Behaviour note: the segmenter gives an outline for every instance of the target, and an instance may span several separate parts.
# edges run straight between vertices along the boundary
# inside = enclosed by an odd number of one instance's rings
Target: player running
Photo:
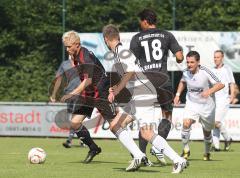
[[[182,155],[186,160],[190,155],[190,149],[188,144],[190,136],[191,125],[197,121],[201,123],[203,130],[205,148],[203,160],[208,161],[210,160],[210,150],[212,142],[212,136],[211,132],[214,127],[214,122],[215,104],[212,95],[216,92],[224,88],[224,84],[222,84],[218,78],[207,68],[200,65],[200,56],[198,52],[194,51],[190,51],[186,56],[187,64],[187,69],[183,71],[183,75],[178,86],[177,92],[174,100],[174,104],[177,105],[180,103],[180,96],[183,91],[185,87],[187,87],[186,104],[184,110],[183,123],[182,134],[181,132],[183,147],[183,151]],[[213,85],[211,88],[209,85],[209,83]]]
[[[224,89],[221,90],[215,93],[216,108],[215,115],[215,127],[213,131],[213,150],[216,151],[220,151],[220,133],[223,137],[225,142],[224,151],[229,151],[232,140],[232,139],[229,134],[225,127],[224,121],[226,116],[229,109],[229,104],[233,103],[233,101],[235,97],[235,80],[231,68],[223,63],[224,54],[222,50],[218,50],[214,52],[214,60],[215,66],[213,69],[213,71],[216,75],[225,85]],[[229,93],[229,89],[230,87],[230,91]],[[230,92],[230,96],[229,98],[229,94]]]
[[[105,70],[100,61],[96,58],[94,54],[89,51],[85,48],[81,46],[80,42],[80,38],[77,32],[73,31],[65,32],[62,38],[67,51],[76,64],[81,83],[80,85],[76,87],[73,91],[66,95],[62,96],[62,101],[68,102],[72,102],[76,103],[72,113],[71,126],[77,133],[82,126],[83,120],[88,116],[90,117],[92,113],[94,108],[96,107],[104,119],[108,121],[110,125],[110,129],[115,135],[118,139],[128,150],[136,159],[140,160],[147,160],[147,159],[144,153],[142,153],[135,143],[133,139],[126,129],[123,128],[120,123],[128,116],[116,112],[114,105],[110,103],[107,99],[109,92],[110,81],[106,74]],[[94,146],[91,150],[94,154],[90,157],[92,158],[96,155],[102,151],[98,148]],[[133,171],[136,169],[125,169],[128,171]]]
[[[133,53],[126,48],[120,41],[120,37],[118,29],[113,25],[108,25],[103,28],[103,34],[106,45],[111,49],[115,56],[117,65],[120,66],[118,69],[120,75],[122,75],[122,78],[120,82],[114,86],[110,88],[110,93],[108,97],[109,101],[113,102],[119,93],[127,84],[132,77],[135,77],[134,82],[133,98],[130,102],[130,106],[133,108],[130,111],[131,115],[133,115],[137,112],[141,111],[141,118],[136,118],[139,122],[140,130],[142,137],[154,146],[159,151],[161,151],[166,155],[172,160],[174,164],[172,173],[180,173],[187,165],[186,160],[180,157],[168,144],[164,138],[159,135],[154,133],[154,103],[156,100],[156,92],[155,88],[145,75],[151,76],[153,78],[157,75],[152,75],[152,72],[146,73],[142,73],[140,68],[135,64],[136,58]],[[134,158],[128,168],[129,169],[138,169],[141,162],[138,158]]]
[[[140,20],[140,24],[142,31],[136,34],[132,39],[130,45],[130,50],[133,52],[137,59],[137,62],[142,70],[142,71],[147,72],[151,71],[156,73],[156,75],[160,75],[157,80],[161,80],[161,78],[166,78],[167,76],[168,80],[160,86],[157,86],[156,89],[158,96],[158,101],[161,107],[163,117],[158,127],[158,134],[166,139],[170,131],[171,127],[172,112],[173,108],[172,104],[174,95],[173,94],[172,84],[170,79],[168,75],[167,66],[167,62],[169,50],[176,56],[177,63],[181,63],[184,59],[183,56],[182,49],[175,38],[171,33],[164,30],[158,29],[156,25],[157,23],[157,16],[155,12],[149,9],[145,9],[138,14]],[[162,164],[166,164],[163,154],[153,147],[151,151],[157,158]],[[139,133],[139,143],[140,149],[144,152],[146,152],[147,141],[142,138],[141,133]],[[149,77],[149,79],[153,84],[157,81],[153,81]]]

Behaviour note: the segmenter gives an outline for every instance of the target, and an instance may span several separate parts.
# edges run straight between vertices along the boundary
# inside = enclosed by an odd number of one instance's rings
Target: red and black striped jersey
[[[85,79],[87,78],[91,78],[92,80],[92,84],[85,88],[85,89],[82,93],[83,96],[85,96],[97,98],[102,97],[106,98],[106,96],[108,93],[108,89],[110,85],[109,79],[106,74],[105,70],[103,66],[99,60],[92,52],[87,49],[83,47],[82,46],[78,55],[77,61],[74,62],[77,66],[78,72],[81,82]]]

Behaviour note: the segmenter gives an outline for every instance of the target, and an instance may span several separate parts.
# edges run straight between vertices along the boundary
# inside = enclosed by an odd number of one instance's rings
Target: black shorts
[[[171,81],[169,81],[161,87],[157,88],[156,89],[157,93],[158,97],[157,95],[158,102],[163,110],[172,112],[173,108],[173,97],[174,99],[173,89],[171,83]]]
[[[104,119],[110,122],[116,117],[116,111],[114,105],[110,103],[107,99],[101,98],[84,97],[80,96],[75,96],[73,97],[67,101],[68,105],[68,112],[73,114],[84,115],[91,117],[92,113],[94,108],[97,108],[100,113],[103,117]]]
[[[158,102],[163,110],[168,111],[172,111],[173,109],[173,98],[174,98],[172,85],[168,74],[165,73],[160,71],[149,70],[149,71],[144,72],[144,73],[156,89]]]

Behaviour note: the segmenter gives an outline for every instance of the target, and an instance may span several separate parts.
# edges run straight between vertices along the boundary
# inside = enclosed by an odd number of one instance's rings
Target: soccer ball
[[[29,151],[28,156],[28,161],[29,159],[30,163],[35,164],[39,164],[44,163],[44,162],[46,159],[46,152],[41,148],[39,148],[35,147],[37,148],[33,148]]]

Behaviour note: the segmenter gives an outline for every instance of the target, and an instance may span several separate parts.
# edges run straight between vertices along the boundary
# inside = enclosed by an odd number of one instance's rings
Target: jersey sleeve
[[[136,34],[135,37],[134,35],[130,42],[130,49],[132,53],[137,57],[135,58],[139,58],[140,57],[136,55],[140,54],[139,50],[141,49],[138,47],[137,41],[138,43],[137,36]]]
[[[182,50],[182,48],[177,41],[173,34],[169,32],[169,43],[170,41],[169,47],[170,51],[174,54],[177,52]]]
[[[183,82],[186,82],[187,70],[184,70],[182,74],[181,80],[179,81]]]
[[[125,72],[139,72],[139,71],[135,62],[136,61],[136,57],[135,56],[131,51],[127,50],[125,51],[129,53],[125,54],[129,56],[126,58],[121,59],[121,61],[123,65],[122,64],[124,71]]]
[[[202,67],[202,68],[204,71],[210,83],[213,85],[217,83],[221,82],[219,78],[212,72],[213,71],[205,67]]]

